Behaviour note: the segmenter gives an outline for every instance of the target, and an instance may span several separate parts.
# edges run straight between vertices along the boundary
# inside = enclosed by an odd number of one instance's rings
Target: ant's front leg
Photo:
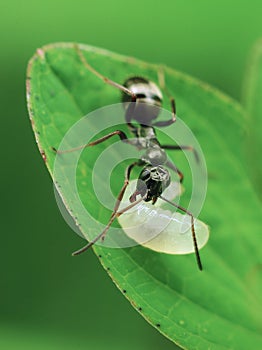
[[[126,211],[134,206],[144,199],[144,197],[140,199],[134,203],[131,204],[122,210],[118,211],[125,192],[127,187],[129,183],[131,172],[134,167],[138,165],[139,167],[140,163],[138,161],[131,164],[126,168],[124,186],[123,184],[122,188],[119,193],[115,204],[114,209],[108,223],[103,231],[98,235],[95,238],[82,248],[73,253],[72,255],[78,255],[82,253],[88,249],[93,245],[100,239],[103,241],[107,232],[115,218],[118,217]]]
[[[170,169],[174,171],[178,174],[180,183],[182,183],[184,178],[184,176],[182,172],[175,166],[175,164],[170,161],[167,161],[166,164],[166,166],[170,168]]]

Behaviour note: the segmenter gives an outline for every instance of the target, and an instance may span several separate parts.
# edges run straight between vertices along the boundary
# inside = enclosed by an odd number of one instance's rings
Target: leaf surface
[[[117,249],[95,246],[94,251],[114,282],[137,311],[164,335],[183,348],[190,349],[262,349],[261,326],[261,232],[261,206],[248,179],[244,165],[244,158],[240,147],[245,133],[246,125],[243,110],[239,104],[211,87],[192,78],[168,68],[164,68],[167,86],[176,99],[178,114],[190,127],[200,143],[206,158],[209,177],[209,184],[205,206],[199,218],[211,227],[211,236],[207,245],[201,252],[204,268],[203,273],[197,270],[194,255],[177,256],[158,253],[140,246],[123,249]],[[46,46],[39,50],[31,60],[28,67],[27,89],[28,107],[39,149],[42,153],[49,171],[52,176],[55,155],[51,147],[58,147],[63,137],[73,124],[89,112],[103,106],[119,102],[120,95],[117,90],[105,84],[84,67],[73,45],[60,43]],[[158,66],[115,54],[103,50],[82,45],[81,48],[88,62],[104,75],[120,83],[131,75],[141,75],[157,82]],[[78,163],[77,174],[77,185],[82,201],[97,218],[106,223],[111,212],[100,206],[91,188],[93,159],[95,153],[114,142],[113,140],[85,152]],[[71,215],[81,224],[70,189],[59,190],[67,207],[71,211]],[[121,188],[125,165],[118,167],[117,179],[112,179],[112,188],[115,194]],[[182,155],[169,151],[170,157],[183,169],[185,163]],[[169,109],[168,97],[164,96],[164,108]],[[167,143],[164,135],[159,135],[162,143]],[[186,189],[188,179],[184,181]],[[90,129],[95,126],[87,124]]]
[[[249,170],[256,189],[261,199],[262,199],[262,184],[261,180],[262,176],[262,163],[261,159],[262,139],[262,40],[259,40],[253,48],[247,69],[243,92],[244,103],[247,111],[247,136],[246,151],[248,162]]]

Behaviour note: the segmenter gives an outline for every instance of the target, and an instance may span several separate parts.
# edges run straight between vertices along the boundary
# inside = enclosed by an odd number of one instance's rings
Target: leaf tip
[[[43,49],[42,48],[38,48],[36,52],[38,56],[42,59],[46,58],[45,57],[45,54]]]

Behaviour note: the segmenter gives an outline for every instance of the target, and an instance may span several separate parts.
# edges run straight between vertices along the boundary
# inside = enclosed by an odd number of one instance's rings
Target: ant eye
[[[141,173],[139,178],[143,181],[148,180],[150,177],[150,170],[149,172],[146,168],[143,172],[142,170],[142,173]]]

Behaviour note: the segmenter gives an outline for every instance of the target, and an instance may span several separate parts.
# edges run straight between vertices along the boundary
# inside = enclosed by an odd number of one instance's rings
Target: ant
[[[174,203],[162,196],[162,192],[168,187],[171,181],[171,177],[168,168],[175,172],[178,176],[181,184],[183,180],[183,173],[172,162],[167,159],[166,149],[171,150],[186,150],[193,151],[197,162],[199,157],[192,146],[165,145],[161,145],[157,137],[154,127],[162,127],[169,126],[176,122],[176,106],[174,97],[170,97],[172,117],[168,120],[164,121],[155,121],[159,114],[163,99],[161,91],[155,83],[147,79],[140,76],[134,76],[127,79],[122,85],[102,75],[88,63],[81,50],[77,44],[75,47],[76,51],[85,68],[91,72],[103,81],[122,92],[122,100],[125,111],[125,121],[130,131],[134,135],[134,139],[128,139],[127,135],[121,130],[116,130],[94,141],[76,148],[62,151],[56,150],[53,146],[52,149],[57,154],[61,154],[70,152],[99,144],[116,135],[119,137],[122,142],[133,145],[140,150],[145,150],[145,153],[138,159],[126,168],[124,183],[119,193],[112,213],[108,223],[102,232],[86,245],[82,248],[74,252],[73,255],[77,255],[87,250],[100,239],[103,241],[109,228],[114,220],[122,214],[142,201],[155,203],[160,198],[191,217],[191,230],[197,264],[201,271],[202,267],[195,231],[194,218],[191,212],[181,206]],[[134,167],[142,167],[137,183],[135,191],[129,198],[131,204],[123,209],[119,210],[120,204],[122,200],[130,179],[131,173]],[[137,124],[132,124],[133,120]],[[140,196],[139,200],[136,196]]]

